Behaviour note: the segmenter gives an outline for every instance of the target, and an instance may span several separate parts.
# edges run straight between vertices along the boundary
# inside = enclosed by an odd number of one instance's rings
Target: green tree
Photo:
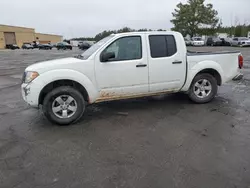
[[[98,34],[94,37],[95,41],[98,41],[108,36],[113,33],[116,33],[116,31],[111,31],[113,30],[106,31],[106,30]]]
[[[206,4],[205,6],[205,0],[188,0],[187,4],[179,3],[177,7],[172,14],[174,18],[170,21],[174,24],[174,26],[173,30],[181,32],[184,36],[188,34],[192,37],[198,34],[203,34],[204,28],[207,28],[206,32],[209,32],[206,34],[214,34],[218,25],[219,21],[219,18],[217,17],[218,13],[217,11],[213,9],[213,5],[211,4]]]
[[[128,27],[124,27],[124,28],[118,30],[117,33],[121,33],[130,32],[136,31]]]
[[[143,29],[139,29],[138,32],[148,31],[148,29],[144,28]]]

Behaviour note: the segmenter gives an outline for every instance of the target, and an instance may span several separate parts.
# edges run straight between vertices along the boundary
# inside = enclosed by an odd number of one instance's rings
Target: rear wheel
[[[43,102],[43,111],[46,117],[52,122],[61,125],[68,125],[77,121],[81,118],[85,110],[85,101],[82,95],[79,91],[72,87],[68,86],[62,86],[57,88],[56,88],[47,94]]]
[[[206,73],[201,73],[203,74],[198,74],[194,79],[191,85],[188,93],[189,97],[193,102],[198,103],[206,103],[211,101],[215,96],[217,94],[218,88],[216,79],[210,74]]]

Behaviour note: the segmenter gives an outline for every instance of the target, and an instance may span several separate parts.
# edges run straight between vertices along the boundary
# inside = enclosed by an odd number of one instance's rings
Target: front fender
[[[193,66],[192,68],[188,69],[186,82],[182,89],[180,90],[184,91],[188,91],[189,88],[195,76],[200,72],[206,69],[213,69],[217,71],[220,74],[222,83],[223,83],[224,78],[223,77],[224,74],[223,73],[222,67],[216,62],[214,61],[201,61]]]
[[[85,75],[77,71],[68,69],[56,69],[58,70],[53,70],[45,72],[40,75],[27,86],[30,87],[30,95],[32,95],[33,100],[36,100],[37,105],[40,93],[45,86],[52,82],[59,80],[71,80],[77,82],[83,86],[86,90],[89,96],[90,103],[94,102],[98,95],[98,92],[95,87],[92,81]]]

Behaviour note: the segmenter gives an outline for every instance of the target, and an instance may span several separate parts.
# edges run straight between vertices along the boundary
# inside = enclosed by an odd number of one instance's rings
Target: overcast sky
[[[160,29],[170,29],[172,25],[169,20],[173,18],[171,13],[179,2],[186,2],[186,0],[0,0],[0,24],[15,25],[35,28],[36,32],[51,33],[63,35],[66,38],[85,36],[85,37],[90,36],[91,37],[104,30],[118,29],[125,26],[136,29],[143,28]],[[248,22],[250,25],[250,0],[206,0],[206,3],[212,3],[215,9],[219,12],[219,16],[222,20],[224,25],[231,25],[231,22],[235,23],[235,17],[237,17],[241,23]]]

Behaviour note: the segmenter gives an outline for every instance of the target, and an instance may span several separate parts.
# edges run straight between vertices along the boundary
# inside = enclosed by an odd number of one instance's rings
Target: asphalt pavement
[[[80,122],[74,125],[61,127],[50,123],[43,115],[41,111],[31,108],[22,100],[20,88],[21,77],[25,67],[39,61],[72,56],[82,53],[76,49],[69,51],[58,51],[54,49],[50,51],[30,50],[0,51],[0,188],[91,188],[173,188],[250,188],[250,182],[250,48],[216,47],[205,47],[197,48],[190,46],[190,50],[207,51],[241,50],[244,57],[244,80],[228,83],[219,88],[219,92],[214,101],[210,103],[201,105],[194,104],[183,94],[175,94],[154,98],[150,97],[138,99],[108,102],[89,106],[84,116]]]

